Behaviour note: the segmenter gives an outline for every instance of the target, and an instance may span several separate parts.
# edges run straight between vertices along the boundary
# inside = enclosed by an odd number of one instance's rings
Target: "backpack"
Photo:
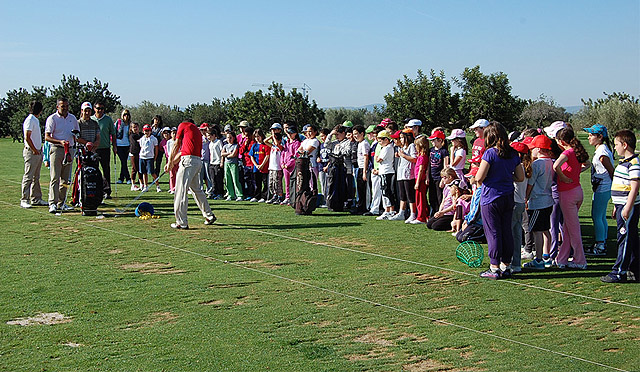
[[[298,157],[295,162],[295,177],[294,201],[292,205],[298,215],[310,215],[316,208],[318,204],[317,180],[314,173],[310,171],[310,161],[308,157]]]

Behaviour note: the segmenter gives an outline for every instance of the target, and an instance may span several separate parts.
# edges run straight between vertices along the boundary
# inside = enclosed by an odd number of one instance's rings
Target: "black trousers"
[[[442,202],[443,196],[443,190],[439,187],[440,179],[433,179],[429,174],[428,198],[429,204],[431,206],[430,213],[431,218],[438,211]]]
[[[268,181],[268,173],[254,172],[254,177],[256,185],[256,189],[255,196],[256,199],[263,199],[268,200],[268,192],[269,188]]]
[[[130,174],[127,165],[128,156],[129,152],[129,146],[117,146],[117,154],[120,161],[120,173],[118,179],[121,181],[130,181]]]
[[[367,170],[360,168],[355,168],[356,188],[358,197],[357,202],[355,206],[355,212],[363,213],[367,211],[366,199],[366,195],[368,186],[368,182],[363,180],[362,174]]]
[[[96,153],[97,153],[100,159],[99,161],[102,168],[104,190],[104,194],[111,195],[111,185],[110,181],[111,177],[110,166],[110,148],[102,148],[100,149],[96,149]]]

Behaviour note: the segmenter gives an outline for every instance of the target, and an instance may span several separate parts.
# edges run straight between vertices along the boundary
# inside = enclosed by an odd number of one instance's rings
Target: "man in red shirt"
[[[188,229],[187,215],[188,205],[187,189],[191,189],[197,205],[201,211],[205,220],[204,225],[212,225],[216,220],[204,193],[200,186],[199,178],[202,165],[201,153],[202,147],[202,136],[198,128],[190,118],[179,125],[175,142],[173,146],[165,168],[165,173],[179,163],[179,167],[176,176],[176,183],[174,199],[174,212],[176,219],[176,223],[171,224],[171,228],[182,229]]]
[[[477,138],[473,143],[471,153],[472,151],[472,156],[470,160],[471,167],[478,167],[482,159],[483,154],[485,150],[484,138],[483,136],[484,128],[490,124],[488,120],[484,119],[478,119],[469,129],[473,129],[475,134]]]

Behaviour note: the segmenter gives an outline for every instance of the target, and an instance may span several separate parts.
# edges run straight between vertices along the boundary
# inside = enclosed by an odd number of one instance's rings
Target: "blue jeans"
[[[595,236],[595,242],[605,242],[607,238],[608,228],[608,224],[606,218],[608,202],[611,197],[611,191],[607,191],[603,192],[597,192],[593,193],[591,213],[592,213],[592,220],[594,224]]]

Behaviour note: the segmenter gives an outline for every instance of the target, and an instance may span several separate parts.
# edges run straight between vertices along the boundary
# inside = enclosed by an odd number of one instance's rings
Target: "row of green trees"
[[[348,120],[356,124],[367,125],[379,123],[385,116],[401,122],[404,118],[416,118],[422,120],[426,129],[437,126],[465,128],[479,118],[499,121],[510,129],[545,126],[556,120],[571,121],[579,128],[601,123],[613,130],[624,128],[640,129],[640,104],[637,98],[624,93],[605,94],[607,98],[595,100],[583,100],[584,107],[573,117],[554,101],[542,95],[534,100],[525,100],[513,95],[507,75],[502,72],[483,74],[478,66],[464,70],[458,77],[447,79],[443,70],[437,73],[432,69],[427,75],[419,69],[415,80],[405,75],[390,92],[384,96],[385,106],[372,109],[320,109],[315,102],[296,90],[286,91],[281,84],[274,82],[265,90],[247,91],[242,97],[215,98],[209,103],[196,103],[183,108],[145,101],[135,106],[122,106],[120,97],[109,91],[108,84],[96,79],[83,83],[75,76],[63,76],[60,85],[49,87],[34,87],[29,91],[23,88],[11,90],[0,101],[0,136],[10,136],[16,141],[22,138],[21,124],[28,113],[28,102],[35,99],[41,100],[45,107],[41,123],[54,111],[57,97],[63,96],[69,99],[71,113],[79,114],[81,102],[102,101],[113,116],[118,117],[124,108],[130,109],[133,120],[143,123],[150,123],[154,115],[161,115],[168,126],[175,126],[186,118],[192,118],[198,123],[236,124],[242,120],[247,120],[255,126],[265,128],[276,122],[314,123],[328,128]],[[456,86],[460,92],[452,92]]]

